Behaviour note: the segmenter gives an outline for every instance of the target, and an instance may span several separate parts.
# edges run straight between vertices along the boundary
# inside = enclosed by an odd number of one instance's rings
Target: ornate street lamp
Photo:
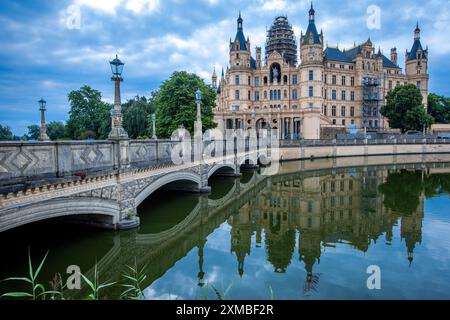
[[[154,112],[152,115],[152,121],[153,129],[152,127],[153,134],[152,139],[157,140],[156,129],[156,115]]]
[[[112,122],[111,131],[109,135],[109,139],[115,140],[128,139],[128,135],[122,126],[121,100],[120,88],[120,84],[123,80],[122,75],[124,64],[116,54],[116,58],[110,62],[111,69],[113,75],[111,79],[115,84],[115,92],[114,107],[111,113]]]
[[[46,105],[47,102],[42,98],[38,101],[41,113],[41,122],[40,135],[38,140],[41,141],[49,141],[50,139],[47,134],[46,131],[45,117]]]
[[[202,123],[201,112],[202,94],[199,88],[195,93],[195,97],[197,106],[197,119],[195,125],[194,136],[197,138],[202,137]]]

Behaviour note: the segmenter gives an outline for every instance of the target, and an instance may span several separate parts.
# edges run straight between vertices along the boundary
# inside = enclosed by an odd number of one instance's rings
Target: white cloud
[[[160,3],[160,0],[75,0],[74,4],[82,7],[86,7],[109,14],[116,15],[118,9],[122,6],[136,15],[153,13],[158,7]]]
[[[135,14],[146,13],[150,13],[155,11],[159,5],[160,0],[128,0],[125,7],[129,10],[131,11]]]
[[[287,2],[284,0],[262,0],[264,1],[259,1],[261,4],[261,9],[267,11],[281,10],[285,10],[287,6]]]
[[[90,0],[77,0],[73,3],[81,7],[85,6],[90,8],[110,14],[115,14],[117,8],[123,0],[94,0],[96,1]]]

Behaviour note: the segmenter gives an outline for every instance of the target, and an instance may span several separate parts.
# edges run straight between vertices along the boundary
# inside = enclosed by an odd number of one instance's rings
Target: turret
[[[423,102],[425,106],[427,106],[428,86],[429,75],[428,74],[428,47],[424,50],[421,43],[421,31],[418,22],[414,31],[414,42],[410,52],[406,51],[405,60],[405,65],[406,75],[409,83],[415,85],[419,89],[420,89],[423,96]]]
[[[230,41],[230,67],[241,67],[243,66],[250,67],[250,40],[247,38],[246,40],[243,30],[243,20],[240,12],[237,21],[237,32],[234,41]]]
[[[300,43],[300,54],[301,58],[300,71],[300,91],[301,89],[300,100],[301,108],[305,111],[302,129],[302,137],[306,139],[320,139],[320,114],[324,101],[322,93],[324,89],[323,76],[324,72],[323,55],[323,32],[319,36],[315,23],[315,11],[311,2],[311,7],[309,11],[309,18],[308,27],[305,34],[301,36]]]
[[[309,11],[309,20],[308,27],[305,34],[301,34],[300,44],[301,50],[301,57],[302,63],[322,63],[323,59],[323,33],[319,34],[316,27],[315,22],[315,11],[311,2],[311,8]]]
[[[261,47],[256,47],[256,66],[258,69],[261,68],[262,62],[262,51]]]
[[[211,79],[212,79],[212,87],[215,89],[217,89],[217,80],[218,78],[216,73],[215,66],[213,72]]]
[[[391,49],[390,57],[392,62],[396,65],[398,65],[398,59],[397,50],[395,47]]]

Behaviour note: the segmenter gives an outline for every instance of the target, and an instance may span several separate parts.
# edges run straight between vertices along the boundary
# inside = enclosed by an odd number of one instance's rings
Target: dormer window
[[[312,32],[310,32],[309,39],[309,43],[310,45],[314,44],[314,37]]]

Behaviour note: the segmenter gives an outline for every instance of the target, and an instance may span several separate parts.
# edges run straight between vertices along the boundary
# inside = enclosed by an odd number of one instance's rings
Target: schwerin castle
[[[397,48],[391,48],[389,59],[380,50],[376,50],[370,39],[363,43],[347,50],[341,50],[336,47],[324,46],[324,36],[322,31],[318,33],[315,23],[315,11],[311,5],[308,28],[300,37],[300,63],[298,63],[298,50],[296,37],[290,24],[285,16],[278,16],[268,31],[264,59],[260,47],[256,47],[254,59],[252,55],[250,40],[244,36],[243,21],[240,13],[237,22],[237,33],[234,41],[230,41],[229,66],[219,81],[215,71],[212,77],[212,85],[218,92],[215,110],[215,120],[220,130],[231,129],[278,129],[281,139],[318,139],[326,132],[337,132],[344,129],[355,128],[368,131],[380,131],[388,129],[389,125],[386,119],[380,114],[380,110],[385,102],[386,94],[398,85],[413,84],[419,88],[423,96],[423,102],[426,108],[428,91],[428,48],[423,49],[420,40],[420,30],[418,24],[414,32],[414,41],[411,51],[406,51],[405,62],[405,74],[399,66]]]

